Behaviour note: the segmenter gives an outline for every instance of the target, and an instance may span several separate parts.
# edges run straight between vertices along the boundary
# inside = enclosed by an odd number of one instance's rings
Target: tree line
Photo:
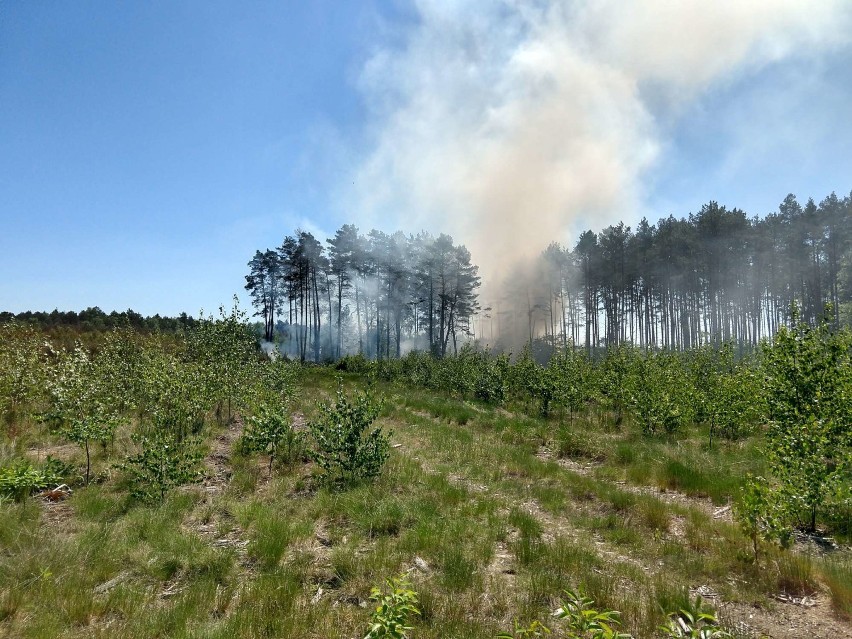
[[[347,353],[357,352],[374,359],[399,357],[411,347],[426,351],[440,357],[455,351],[470,332],[472,319],[479,310],[477,293],[481,278],[467,248],[456,244],[449,235],[386,233],[374,229],[365,235],[353,224],[345,224],[323,243],[307,231],[297,230],[294,235],[287,235],[277,249],[258,250],[250,261],[246,284],[267,340],[277,338],[282,352],[300,359],[318,361],[338,358]]]
[[[150,333],[177,333],[194,327],[197,320],[183,312],[177,317],[161,316],[157,314],[147,317],[130,309],[121,312],[113,311],[106,313],[98,307],[90,307],[79,312],[54,310],[50,312],[36,311],[26,311],[17,314],[5,311],[0,313],[0,324],[16,321],[23,324],[32,325],[43,329],[68,328],[80,331],[98,331],[129,327],[141,332]]]
[[[738,208],[729,209],[712,201],[684,219],[669,216],[652,225],[644,218],[634,230],[622,223],[607,227],[599,233],[584,231],[572,249],[551,243],[526,275],[515,279],[503,298],[479,315],[482,336],[516,334],[560,348],[583,346],[590,349],[628,343],[646,347],[680,349],[731,341],[752,346],[773,335],[789,318],[789,310],[796,301],[806,322],[816,324],[829,304],[832,325],[849,324],[852,295],[852,195],[840,199],[833,193],[817,204],[810,198],[803,207],[792,194],[787,196],[776,211],[762,218],[750,217]]]

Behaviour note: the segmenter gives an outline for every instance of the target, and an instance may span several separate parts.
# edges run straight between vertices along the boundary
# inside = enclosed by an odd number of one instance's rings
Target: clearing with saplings
[[[852,394],[849,330],[800,321],[794,307],[790,323],[757,349],[741,356],[728,344],[672,352],[622,346],[598,353],[560,349],[542,366],[528,348],[512,356],[467,348],[443,358],[414,351],[400,358],[372,361],[354,354],[320,366],[267,355],[246,315],[236,306],[178,331],[156,332],[122,329],[63,332],[13,321],[0,326],[0,407],[3,423],[0,469],[0,637],[405,637],[413,638],[640,637],[834,638],[849,635],[852,603],[850,398]]]

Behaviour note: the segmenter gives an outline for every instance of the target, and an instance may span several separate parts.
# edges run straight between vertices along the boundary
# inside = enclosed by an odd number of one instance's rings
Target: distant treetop
[[[38,311],[27,311],[16,314],[4,311],[0,313],[0,324],[14,320],[43,328],[67,327],[83,331],[109,330],[115,328],[130,327],[143,332],[175,333],[194,326],[197,320],[183,312],[177,317],[165,317],[158,314],[146,317],[130,309],[120,312],[114,311],[106,313],[98,307],[91,307],[79,312],[54,310],[50,312]]]

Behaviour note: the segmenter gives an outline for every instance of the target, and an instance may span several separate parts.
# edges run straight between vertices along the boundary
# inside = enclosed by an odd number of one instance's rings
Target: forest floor
[[[746,473],[763,471],[755,440],[708,446],[700,429],[673,439],[645,439],[626,423],[616,426],[611,415],[538,417],[522,406],[498,408],[427,391],[374,383],[349,375],[342,377],[347,392],[366,389],[385,399],[379,425],[391,433],[391,456],[379,480],[340,492],[321,487],[316,470],[306,459],[269,469],[266,456],[242,456],[236,447],[244,425],[239,418],[209,433],[204,482],[172,492],[161,505],[133,505],[100,450],[97,480],[59,503],[38,499],[0,505],[0,637],[300,637],[361,639],[368,629],[371,587],[406,572],[419,596],[422,615],[413,621],[412,639],[490,639],[516,622],[542,621],[556,631],[560,623],[550,617],[565,589],[581,588],[600,607],[620,611],[624,630],[641,639],[655,637],[667,611],[678,610],[698,595],[714,606],[723,625],[737,638],[814,639],[852,637],[849,596],[852,553],[846,545],[802,537],[791,552],[769,549],[756,561],[731,517],[730,500]],[[337,381],[332,370],[308,369],[293,407],[295,428],[302,431],[316,412],[316,401],[332,398]],[[46,440],[31,453],[42,456],[47,448],[66,459],[79,459],[79,449]]]

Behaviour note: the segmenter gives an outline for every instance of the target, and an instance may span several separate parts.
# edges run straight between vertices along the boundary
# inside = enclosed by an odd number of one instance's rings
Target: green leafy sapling
[[[72,420],[62,431],[66,438],[82,447],[86,456],[85,486],[89,484],[91,471],[91,453],[90,448],[92,443],[98,443],[104,446],[112,440],[119,422],[117,417],[108,415],[104,412],[93,416]]]
[[[86,454],[85,484],[89,483],[91,472],[91,443],[106,445],[112,439],[120,420],[114,407],[115,401],[110,392],[100,360],[94,357],[78,342],[73,350],[59,355],[59,360],[48,382],[51,405],[46,417],[57,426],[60,433],[71,441],[81,446]]]
[[[409,619],[413,616],[419,616],[422,612],[417,608],[418,602],[418,594],[412,588],[406,574],[385,581],[389,591],[384,592],[376,586],[371,589],[370,599],[376,603],[371,619],[370,630],[363,639],[406,639],[409,631],[414,628],[409,625]]]
[[[791,328],[782,327],[777,333],[773,344],[765,348],[763,353],[769,421],[767,436],[769,462],[773,474],[780,484],[792,512],[796,515],[805,514],[809,531],[815,531],[818,513],[826,511],[848,480],[848,474],[852,468],[852,440],[849,436],[849,425],[852,420],[852,404],[849,400],[852,384],[852,334],[848,331],[835,331],[827,320],[814,327],[799,319],[798,308],[794,305],[791,310]]]
[[[260,410],[258,415],[250,417],[240,442],[241,450],[246,453],[261,452],[269,454],[269,472],[271,473],[275,461],[282,458],[288,461],[293,461],[303,451],[303,436],[295,430],[291,418],[282,411],[264,406]]]
[[[353,401],[347,398],[339,384],[335,403],[320,404],[320,416],[308,424],[316,448],[310,452],[311,457],[324,472],[326,481],[333,484],[346,485],[362,480],[375,478],[381,473],[383,466],[389,455],[389,438],[380,427],[369,429],[381,411],[381,404],[366,393],[357,395]]]
[[[41,467],[34,466],[29,460],[20,459],[9,465],[0,468],[0,499],[12,499],[16,501],[22,501],[35,491],[54,486],[61,483],[64,476],[70,472],[69,465],[48,455],[44,463]]]
[[[200,464],[202,456],[198,443],[190,439],[179,441],[173,433],[166,431],[156,431],[152,434],[134,435],[133,439],[141,446],[141,450],[137,455],[129,456],[122,467],[128,474],[131,482],[131,494],[140,500],[149,502],[162,501],[169,490],[175,487],[200,480],[202,475]]]
[[[784,546],[789,542],[790,530],[784,523],[786,519],[785,502],[763,477],[754,477],[748,475],[739,500],[734,504],[733,511],[734,517],[747,537],[751,540],[754,558],[758,559],[761,542],[777,542]]]
[[[44,487],[45,483],[43,474],[28,461],[24,460],[20,460],[8,466],[0,468],[0,499],[9,498],[18,501],[22,501],[34,491]]]
[[[31,407],[42,394],[46,367],[44,358],[45,346],[41,337],[33,327],[12,321],[7,323],[0,323],[0,418],[11,426],[20,410]]]
[[[703,602],[699,594],[694,601],[689,602],[689,606],[676,612],[669,613],[666,625],[659,627],[665,636],[674,639],[729,639],[733,636],[719,627],[716,615],[712,608]]]
[[[188,356],[198,367],[199,382],[207,399],[216,406],[216,414],[220,422],[233,420],[234,410],[245,407],[254,388],[258,370],[257,338],[248,322],[248,314],[239,308],[239,299],[234,296],[232,309],[227,313],[224,306],[219,307],[219,318],[201,316],[191,332],[187,336]]]
[[[616,611],[598,611],[595,607],[595,601],[580,592],[566,589],[565,596],[560,602],[560,606],[552,615],[558,619],[565,620],[571,633],[569,636],[585,639],[632,639],[630,635],[618,631],[617,627],[621,625],[620,613]]]

